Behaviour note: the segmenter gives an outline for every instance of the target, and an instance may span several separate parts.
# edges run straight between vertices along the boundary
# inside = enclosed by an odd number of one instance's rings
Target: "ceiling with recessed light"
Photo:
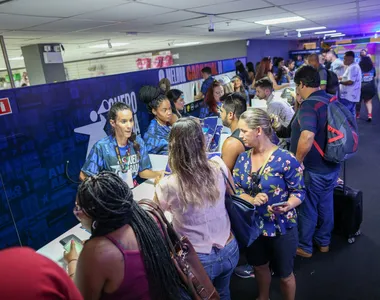
[[[13,0],[0,4],[0,35],[4,36],[12,68],[25,66],[21,58],[21,46],[40,43],[62,43],[65,49],[64,58],[65,62],[108,56],[114,53],[133,53],[172,48],[179,44],[202,44],[253,38],[285,39],[284,33],[288,32],[288,39],[299,39],[296,29],[316,27],[327,27],[323,31],[334,30],[348,35],[355,34],[373,33],[380,28],[378,24],[380,20],[379,14],[380,4],[378,0],[350,1],[346,0],[143,0]],[[316,37],[313,31],[301,32],[301,38]],[[210,14],[215,28],[215,32],[209,32]],[[272,25],[269,25],[270,35],[265,35],[267,25],[263,25],[269,20]],[[273,24],[273,19],[283,19],[288,21]],[[6,67],[0,57],[0,69]],[[289,21],[298,17],[302,21]],[[112,45],[112,50],[108,46],[108,39]]]

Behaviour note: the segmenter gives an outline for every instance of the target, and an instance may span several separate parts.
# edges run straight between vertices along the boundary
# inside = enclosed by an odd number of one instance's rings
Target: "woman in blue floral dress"
[[[291,153],[276,146],[269,140],[273,133],[271,120],[266,112],[260,109],[248,110],[241,115],[238,125],[240,132],[240,137],[248,148],[253,148],[243,153],[238,157],[233,172],[237,195],[257,206],[260,223],[261,235],[247,250],[247,261],[254,266],[259,289],[259,300],[268,300],[270,287],[271,277],[269,266],[270,261],[274,272],[281,277],[281,289],[284,299],[295,299],[296,284],[293,269],[294,260],[298,243],[297,216],[295,208],[305,199],[305,188],[303,180],[303,169]],[[271,205],[284,202],[281,206],[274,207]]]

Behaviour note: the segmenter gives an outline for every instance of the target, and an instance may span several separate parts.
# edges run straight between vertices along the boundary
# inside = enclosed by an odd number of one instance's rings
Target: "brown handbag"
[[[196,252],[188,238],[185,236],[180,237],[165,216],[159,205],[151,200],[143,199],[137,203],[156,220],[162,229],[165,239],[170,250],[172,259],[174,264],[183,283],[187,289],[189,294],[193,300],[219,300],[220,297],[215,288],[198,257]]]

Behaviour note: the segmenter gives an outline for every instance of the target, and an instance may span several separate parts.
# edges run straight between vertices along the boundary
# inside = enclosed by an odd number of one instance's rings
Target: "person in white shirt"
[[[290,124],[294,114],[294,111],[290,105],[286,100],[278,99],[279,100],[274,99],[273,90],[273,83],[267,78],[263,78],[255,83],[257,97],[261,100],[266,100],[267,104],[267,112],[269,115],[273,115],[277,116],[281,124],[286,127]],[[285,149],[289,149],[289,145],[290,141],[289,139],[280,139],[278,146]]]
[[[330,50],[326,55],[326,61],[331,63],[330,70],[335,73],[338,77],[342,77],[345,71],[345,68],[343,63],[342,60],[337,57],[335,52],[333,51],[335,50]]]
[[[340,82],[340,100],[352,113],[355,117],[355,109],[356,103],[360,102],[361,86],[361,80],[362,74],[361,70],[359,66],[355,61],[355,55],[353,51],[346,51],[344,58],[344,64],[348,67],[341,78],[339,78]]]

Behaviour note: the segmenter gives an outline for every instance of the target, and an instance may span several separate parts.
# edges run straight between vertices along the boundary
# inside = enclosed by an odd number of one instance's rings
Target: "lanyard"
[[[122,172],[125,173],[128,171],[128,167],[127,165],[123,163],[120,152],[120,148],[117,144],[117,142],[115,138],[115,142],[114,146],[118,161]],[[130,149],[128,145],[128,150],[127,155],[129,158],[130,154]]]

